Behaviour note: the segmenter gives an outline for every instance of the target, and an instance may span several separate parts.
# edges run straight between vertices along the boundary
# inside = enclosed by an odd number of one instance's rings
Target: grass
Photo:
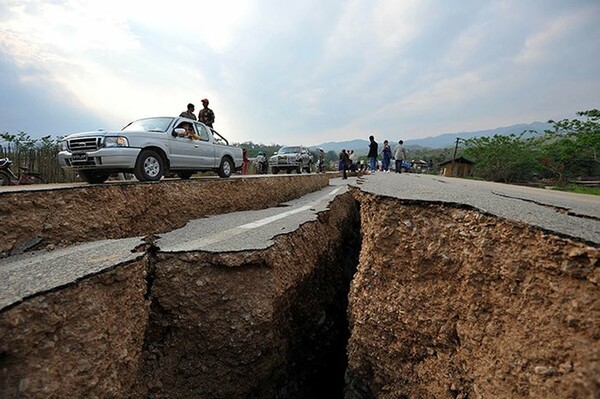
[[[561,186],[557,186],[552,189],[563,191],[573,192],[577,193],[595,195],[600,195],[600,187],[587,187],[574,184],[568,184],[570,185]]]

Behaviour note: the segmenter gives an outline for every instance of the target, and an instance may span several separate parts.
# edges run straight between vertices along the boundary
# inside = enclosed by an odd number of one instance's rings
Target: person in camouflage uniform
[[[195,107],[194,104],[190,103],[187,106],[187,111],[182,112],[179,116],[179,117],[183,117],[191,119],[196,120],[196,116],[194,114]]]
[[[204,108],[203,109],[199,111],[198,120],[208,126],[212,128],[215,120],[215,115],[213,111],[209,108],[208,109],[209,100],[207,99],[203,99],[202,102]]]

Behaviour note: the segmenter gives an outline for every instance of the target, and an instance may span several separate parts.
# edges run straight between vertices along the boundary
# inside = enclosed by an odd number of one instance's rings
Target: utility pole
[[[453,157],[452,160],[451,170],[452,172],[452,176],[455,176],[455,161],[457,153],[458,145],[460,140],[461,139],[457,137],[456,140]]]

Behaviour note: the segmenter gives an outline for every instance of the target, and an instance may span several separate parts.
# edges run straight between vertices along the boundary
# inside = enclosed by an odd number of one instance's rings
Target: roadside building
[[[440,163],[440,174],[444,176],[451,177],[460,177],[471,176],[474,163],[471,161],[461,156],[461,157],[451,160]]]

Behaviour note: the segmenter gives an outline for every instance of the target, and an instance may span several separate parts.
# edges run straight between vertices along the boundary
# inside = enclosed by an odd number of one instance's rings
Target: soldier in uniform
[[[191,119],[196,120],[196,116],[194,114],[195,107],[194,104],[190,103],[187,106],[187,111],[182,112],[179,116]]]
[[[201,100],[201,101],[203,105],[203,109],[199,111],[198,120],[208,126],[212,128],[215,120],[215,115],[213,111],[209,108],[208,107],[209,101],[210,100],[206,99]]]

